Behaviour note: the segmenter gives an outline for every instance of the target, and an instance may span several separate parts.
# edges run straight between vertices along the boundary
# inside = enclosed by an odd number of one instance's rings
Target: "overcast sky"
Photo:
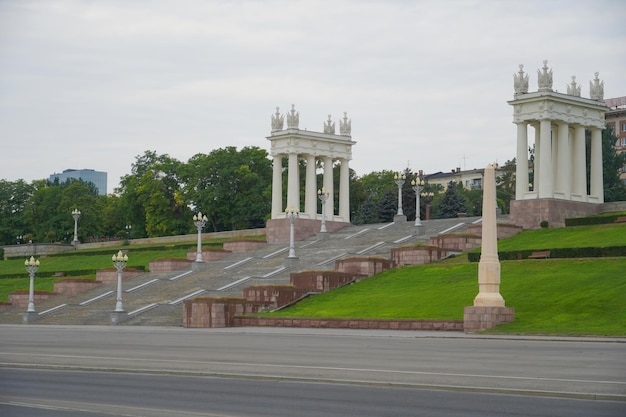
[[[135,157],[150,149],[185,162],[193,155],[228,146],[257,146],[268,150],[272,116],[277,105],[284,114],[294,103],[300,114],[300,128],[321,132],[329,113],[336,122],[347,112],[352,121],[353,159],[349,165],[360,175],[382,170],[422,169],[427,172],[480,168],[491,162],[503,163],[515,157],[516,128],[512,121],[513,76],[521,63],[530,75],[530,91],[537,91],[537,71],[546,59],[554,74],[554,89],[564,93],[573,74],[582,86],[582,97],[589,97],[589,82],[597,71],[605,84],[605,98],[626,96],[626,2],[621,0],[429,1],[296,1],[212,1],[0,0],[0,179],[32,181],[69,168],[107,171],[109,193],[118,185],[120,177],[129,173]]]

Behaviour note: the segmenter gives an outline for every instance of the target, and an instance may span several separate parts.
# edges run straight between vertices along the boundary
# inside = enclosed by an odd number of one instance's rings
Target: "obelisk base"
[[[510,307],[478,306],[469,306],[464,308],[464,333],[472,333],[492,328],[501,324],[512,322],[514,321],[514,308]]]

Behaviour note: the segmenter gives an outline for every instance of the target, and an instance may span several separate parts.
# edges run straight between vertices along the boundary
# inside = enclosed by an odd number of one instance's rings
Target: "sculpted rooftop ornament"
[[[595,71],[595,78],[593,82],[590,82],[590,97],[591,99],[599,101],[603,101],[604,91],[604,82],[599,80],[599,73]]]
[[[279,111],[279,107],[276,107],[276,113],[272,115],[271,127],[271,131],[273,132],[283,130],[284,122],[284,116],[281,115]]]
[[[331,121],[331,115],[328,115],[328,121],[325,122],[324,127],[324,133],[327,134],[335,134],[335,123]]]
[[[548,60],[543,60],[544,65],[542,69],[544,71],[538,70],[538,83],[539,91],[552,91],[553,79],[553,75],[552,70],[548,70],[547,64]]]
[[[293,128],[298,129],[299,127],[299,114],[300,113],[295,110],[295,104],[292,104],[292,109],[291,107],[290,113],[287,114],[287,128],[289,129]]]
[[[581,86],[576,84],[576,77],[572,75],[572,82],[567,87],[567,94],[579,97],[581,96]]]
[[[525,94],[528,93],[529,76],[524,74],[523,68],[523,64],[519,64],[519,73],[513,75],[514,77],[514,85],[515,95]]]
[[[344,117],[340,122],[340,135],[345,135],[350,136],[351,134],[351,120],[347,118],[347,112],[344,112]]]

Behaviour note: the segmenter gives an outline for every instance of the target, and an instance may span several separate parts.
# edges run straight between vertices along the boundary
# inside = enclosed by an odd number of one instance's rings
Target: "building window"
[[[622,123],[621,126],[621,130],[622,132],[626,132],[626,123]]]
[[[621,138],[621,145],[622,147],[626,147],[626,138]]]

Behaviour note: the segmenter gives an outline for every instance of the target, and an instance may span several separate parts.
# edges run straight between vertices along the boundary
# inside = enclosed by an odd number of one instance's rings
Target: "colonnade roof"
[[[516,95],[514,100],[507,102],[514,107],[514,123],[527,122],[534,122],[547,119],[557,121],[589,127],[604,128],[605,124],[604,114],[609,110],[603,102],[591,99],[550,91],[540,91]]]
[[[272,156],[292,153],[313,155],[330,157],[334,159],[346,159],[350,160],[352,158],[351,147],[357,143],[347,135],[339,135],[289,128],[289,129],[272,132],[270,136],[266,137],[271,143],[271,148],[270,153]]]

